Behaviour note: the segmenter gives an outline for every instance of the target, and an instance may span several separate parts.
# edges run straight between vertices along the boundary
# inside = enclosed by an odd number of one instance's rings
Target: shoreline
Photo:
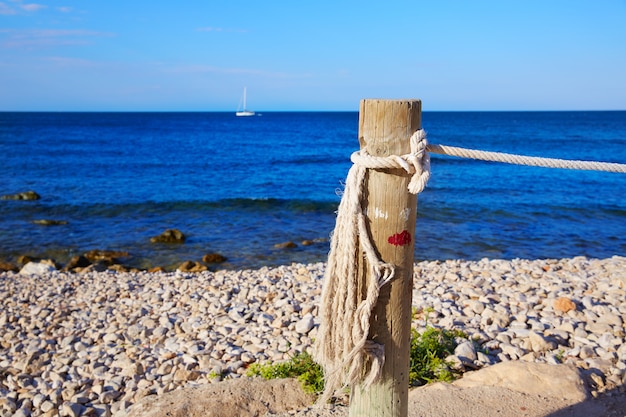
[[[175,389],[241,377],[250,363],[285,360],[298,351],[309,351],[318,326],[317,311],[325,262],[253,269],[189,272],[138,272],[90,271],[79,274],[50,270],[35,274],[0,272],[0,323],[6,331],[0,342],[0,367],[5,377],[0,380],[0,402],[4,411],[28,410],[34,415],[52,415],[56,409],[123,415],[145,396],[164,394]],[[626,311],[626,258],[616,256],[604,259],[577,258],[528,260],[483,259],[478,261],[424,261],[414,264],[413,326],[421,330],[427,325],[449,329],[461,329],[469,336],[462,355],[457,353],[457,366],[466,371],[505,361],[522,361],[571,364],[587,373],[594,393],[623,388],[626,375],[626,347],[624,329]]]
[[[206,251],[194,257],[189,257],[174,255],[167,258],[167,262],[157,262],[164,257],[141,258],[139,262],[126,250],[104,250],[94,249],[71,255],[56,256],[21,254],[23,255],[0,256],[0,272],[19,272],[28,263],[44,264],[55,270],[74,273],[103,272],[110,270],[121,273],[158,272],[187,272],[252,270],[265,267],[272,268],[295,263],[314,263],[321,262],[327,258],[328,249],[327,242],[321,239],[298,242],[289,241],[273,244],[269,250],[278,255],[264,257],[259,255],[257,259],[242,263],[239,259],[233,260],[219,252]],[[326,245],[324,250],[319,247],[321,243]],[[274,257],[282,259],[287,262],[279,262]]]
[[[235,256],[230,252],[198,248],[197,244],[189,248],[185,241],[152,241],[153,251],[149,254],[144,253],[139,255],[129,247],[121,247],[114,249],[97,249],[80,250],[73,248],[60,248],[40,250],[27,250],[19,253],[15,251],[0,253],[0,272],[8,271],[17,272],[29,262],[45,263],[61,271],[80,272],[102,272],[108,268],[121,272],[172,272],[179,270],[186,272],[195,272],[225,270],[257,269],[263,267],[276,267],[293,263],[314,263],[326,261],[329,249],[329,238],[316,237],[311,239],[275,241],[268,241],[263,251]],[[152,238],[158,239],[160,235]]]

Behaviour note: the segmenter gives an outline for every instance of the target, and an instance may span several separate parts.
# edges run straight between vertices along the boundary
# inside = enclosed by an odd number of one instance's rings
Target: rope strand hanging
[[[325,274],[320,310],[321,324],[317,335],[314,354],[317,361],[323,365],[325,373],[325,390],[320,399],[320,403],[324,402],[339,388],[361,383],[368,386],[379,378],[384,361],[384,346],[369,339],[370,318],[378,299],[380,289],[394,278],[395,266],[380,260],[370,238],[365,214],[362,206],[363,188],[367,169],[382,169],[399,168],[412,175],[408,188],[410,193],[417,194],[423,190],[430,176],[430,166],[425,133],[421,128],[413,134],[410,140],[411,153],[403,156],[373,157],[364,148],[352,154],[351,159],[354,164],[349,171],[344,191],[337,214],[336,226],[331,238],[329,258]],[[357,296],[357,270],[361,253],[363,253],[371,272],[364,300]]]

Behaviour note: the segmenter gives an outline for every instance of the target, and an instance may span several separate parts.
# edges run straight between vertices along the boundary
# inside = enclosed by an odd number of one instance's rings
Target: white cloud
[[[260,75],[262,72],[258,70],[251,69],[229,68],[218,67],[206,65],[186,65],[172,68],[167,72],[182,73],[217,73],[240,74],[249,74]]]
[[[247,33],[248,31],[244,29],[223,28],[219,27],[202,27],[195,30],[202,32],[222,32],[241,33]]]
[[[278,71],[270,71],[246,68],[235,68],[219,67],[207,65],[185,65],[183,66],[173,67],[164,71],[174,73],[208,73],[231,74],[243,74],[269,78],[293,79],[308,78],[313,75],[309,73],[290,73]]]
[[[29,12],[35,12],[42,9],[46,8],[47,6],[39,4],[32,3],[30,4],[25,4],[18,6],[22,9]]]
[[[12,8],[6,4],[2,2],[0,2],[0,15],[15,15],[16,13],[16,11]]]
[[[93,67],[98,65],[96,62],[88,60],[78,58],[74,58],[55,56],[46,57],[41,59],[55,65],[65,67]]]
[[[34,47],[46,47],[64,45],[83,45],[91,43],[91,38],[102,37],[110,37],[115,35],[113,33],[82,30],[54,30],[6,30],[0,31],[0,34],[7,34],[7,39],[1,41],[0,45],[5,48]]]
[[[11,6],[4,2],[0,2],[0,15],[15,15],[22,11],[33,13],[44,9],[49,7],[43,4],[31,3],[23,3],[22,0],[8,0],[12,3],[15,3],[15,6]],[[54,8],[60,12],[67,13],[73,11],[73,7],[61,6]]]

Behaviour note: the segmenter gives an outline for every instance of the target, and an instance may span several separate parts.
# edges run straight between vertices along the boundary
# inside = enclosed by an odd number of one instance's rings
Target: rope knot
[[[428,147],[425,130],[419,129],[410,137],[410,145],[411,153],[403,155],[393,155],[385,157],[376,157],[369,154],[366,147],[351,154],[351,160],[353,163],[369,169],[380,169],[399,168],[412,175],[411,179],[408,186],[408,190],[413,194],[418,194],[424,189],[430,177],[430,158],[427,147]]]
[[[407,160],[411,163],[414,170],[411,180],[408,186],[409,192],[416,194],[420,193],[425,187],[430,177],[430,157],[427,148],[427,142],[425,130],[421,129],[415,132],[411,137],[410,141],[411,149],[411,154],[407,155]]]

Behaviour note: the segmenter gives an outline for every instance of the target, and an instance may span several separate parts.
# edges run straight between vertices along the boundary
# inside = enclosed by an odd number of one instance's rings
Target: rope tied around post
[[[378,300],[380,289],[394,278],[395,266],[381,261],[372,243],[362,202],[367,169],[402,169],[411,176],[408,186],[409,193],[416,194],[423,190],[430,177],[430,164],[425,131],[419,128],[410,138],[411,153],[399,156],[375,157],[369,154],[365,148],[352,154],[351,158],[353,165],[349,170],[343,195],[338,209],[335,229],[331,237],[330,250],[324,280],[320,310],[321,322],[315,345],[315,358],[323,366],[326,379],[324,392],[319,400],[324,403],[339,388],[361,383],[368,387],[379,378],[385,360],[384,346],[368,338],[370,329],[370,318]],[[371,272],[366,287],[365,299],[360,299],[357,288],[359,258],[364,255]]]
[[[399,156],[393,155],[386,157],[375,157],[370,155],[365,148],[355,152],[351,156],[351,161],[355,164],[371,169],[381,169],[400,168],[413,175],[408,187],[409,191],[413,194],[418,194],[423,190],[430,177],[430,158],[428,152],[428,146],[426,138],[426,134],[423,129],[419,129],[410,138],[411,153],[406,155]]]

